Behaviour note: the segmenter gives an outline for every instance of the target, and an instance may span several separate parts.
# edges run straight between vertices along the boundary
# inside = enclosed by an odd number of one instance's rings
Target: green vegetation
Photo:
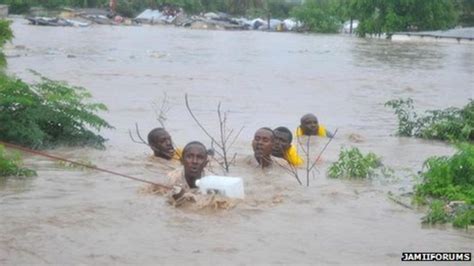
[[[267,15],[269,12],[274,17],[287,17],[291,8],[295,5],[282,0],[268,0],[264,1],[260,0],[149,0],[145,1],[141,0],[117,0],[117,10],[120,14],[132,17],[138,14],[148,8],[156,8],[163,4],[170,4],[182,8],[187,12],[191,14],[196,14],[202,12],[223,12],[235,15],[243,15],[254,12]],[[30,7],[36,6],[40,6],[51,9],[63,7],[91,7],[108,8],[109,0],[55,0],[51,1],[37,0],[0,0],[0,4],[6,4],[10,5],[10,13],[17,14],[27,13]]]
[[[459,24],[464,27],[473,27],[474,25],[474,1],[470,0],[456,0],[454,1],[455,9],[456,9],[458,14],[459,14]]]
[[[25,176],[27,177],[36,175],[35,171],[22,167],[22,161],[20,155],[16,153],[14,154],[7,153],[3,145],[0,145],[0,177],[17,176]]]
[[[438,157],[432,157],[426,160],[424,164],[425,171],[420,174],[423,179],[423,183],[415,186],[415,195],[417,202],[424,203],[427,197],[438,198],[448,201],[464,201],[469,204],[474,204],[474,145],[470,144],[458,144],[459,151],[451,157],[444,156]]]
[[[422,223],[433,225],[434,224],[452,223],[453,226],[457,228],[467,229],[469,225],[474,225],[474,205],[462,204],[454,205],[454,209],[445,202],[440,200],[434,200],[429,207],[428,214],[422,218]]]
[[[28,84],[21,80],[4,75],[0,75],[0,140],[26,146],[37,149],[62,145],[88,145],[102,147],[105,139],[101,136],[92,132],[89,127],[98,131],[104,128],[112,128],[109,124],[94,113],[107,109],[105,105],[96,103],[83,103],[91,98],[90,93],[86,92],[84,88],[71,86],[64,82],[54,81],[41,76],[41,81],[36,84]]]
[[[56,9],[62,7],[79,7],[83,8],[88,7],[95,7],[104,8],[108,7],[109,0],[0,0],[0,4],[5,4],[9,5],[9,13],[14,14],[23,14],[28,13],[31,7],[42,7],[50,9]],[[120,0],[117,2],[121,2]]]
[[[333,33],[338,32],[342,24],[340,19],[336,15],[336,11],[334,8],[333,1],[328,0],[324,1],[320,0],[318,1],[307,1],[301,6],[295,7],[291,12],[291,16],[304,23],[305,27],[309,30],[314,32],[329,33]]]
[[[423,223],[432,224],[441,223],[445,223],[449,221],[449,217],[447,213],[445,211],[445,205],[444,201],[436,200],[431,203],[430,208],[428,213],[422,220]]]
[[[445,156],[437,157],[432,157],[425,161],[424,166],[425,170],[419,175],[423,178],[423,182],[415,187],[414,199],[417,204],[427,204],[431,199],[437,199],[431,203],[431,210],[425,221],[429,223],[444,222],[453,222],[453,226],[464,227],[474,223],[474,145],[466,143],[462,144],[457,144],[458,152],[450,157]],[[442,210],[444,215],[448,216],[444,207],[448,202],[462,201],[461,208],[457,208],[446,218],[440,219]]]
[[[93,164],[90,160],[86,159],[77,159],[74,161],[78,163],[72,163],[64,161],[55,161],[57,166],[66,169],[78,169],[82,171],[89,170],[92,168],[97,167],[97,166]]]
[[[358,148],[353,147],[349,149],[342,148],[339,154],[339,158],[337,162],[333,163],[330,167],[328,173],[329,177],[336,178],[366,178],[370,177],[374,175],[377,168],[381,166],[381,162],[380,158],[373,153],[368,153],[367,155],[363,155]]]
[[[1,68],[5,67],[6,63],[5,56],[3,52],[3,46],[9,41],[13,38],[13,33],[11,30],[10,26],[10,22],[6,20],[1,20],[0,18],[0,68]]]
[[[457,15],[452,0],[432,0],[428,1],[412,0],[387,0],[383,1],[363,0],[358,0],[353,3],[356,9],[357,18],[360,22],[357,30],[358,36],[364,36],[367,34],[375,34],[390,33],[400,31],[406,31],[410,28],[421,30],[436,30],[452,28],[456,25],[457,19]]]
[[[428,111],[423,115],[419,115],[414,111],[413,100],[409,99],[400,99],[388,101],[385,105],[394,109],[399,121],[397,134],[401,136],[413,136],[428,139],[432,139],[456,141],[474,141],[474,101],[471,99],[469,103],[461,109],[455,107],[451,107],[443,110],[434,110]]]

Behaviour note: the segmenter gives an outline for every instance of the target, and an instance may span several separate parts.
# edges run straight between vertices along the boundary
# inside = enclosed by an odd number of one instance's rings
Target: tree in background
[[[363,37],[367,34],[374,34],[379,35],[383,33],[389,33],[399,31],[406,31],[411,29],[418,30],[434,30],[447,29],[456,25],[456,14],[452,0],[359,0],[354,2],[355,13],[360,22],[357,31],[358,35]]]
[[[472,0],[457,0],[453,2],[457,11],[459,15],[459,22],[461,26],[472,27],[474,26],[474,1]]]
[[[338,15],[336,5],[340,1],[330,0],[307,0],[303,5],[295,7],[289,14],[294,17],[298,20],[304,23],[308,30],[315,32],[328,33],[333,33],[338,32],[341,26],[341,19]]]

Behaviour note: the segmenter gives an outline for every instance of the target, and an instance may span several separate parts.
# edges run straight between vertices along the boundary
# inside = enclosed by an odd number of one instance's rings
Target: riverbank
[[[393,33],[389,38],[393,41],[405,41],[428,42],[448,43],[469,44],[474,44],[474,26],[469,28],[460,28],[452,29],[444,31],[435,31],[413,32],[401,32]]]

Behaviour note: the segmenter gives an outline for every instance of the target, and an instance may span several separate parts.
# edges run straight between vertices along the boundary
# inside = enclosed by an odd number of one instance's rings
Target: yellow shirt
[[[299,155],[295,146],[293,145],[292,144],[288,150],[287,149],[284,155],[285,160],[290,164],[294,166],[298,166],[302,165],[304,161]]]
[[[319,125],[318,131],[316,135],[318,136],[325,137],[327,136],[327,132],[326,128],[322,125]],[[298,127],[296,131],[296,136],[299,137],[304,135],[302,130],[301,127]]]
[[[182,150],[181,148],[177,148],[176,147],[175,152],[172,158],[174,160],[181,160],[182,154]]]

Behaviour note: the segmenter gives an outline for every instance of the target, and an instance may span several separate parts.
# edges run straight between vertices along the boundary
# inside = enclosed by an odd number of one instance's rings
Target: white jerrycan
[[[244,189],[243,182],[242,178],[238,177],[216,176],[206,176],[196,180],[196,185],[199,189],[201,193],[206,194],[210,192],[216,192],[221,195],[231,198],[237,198],[244,199]]]

